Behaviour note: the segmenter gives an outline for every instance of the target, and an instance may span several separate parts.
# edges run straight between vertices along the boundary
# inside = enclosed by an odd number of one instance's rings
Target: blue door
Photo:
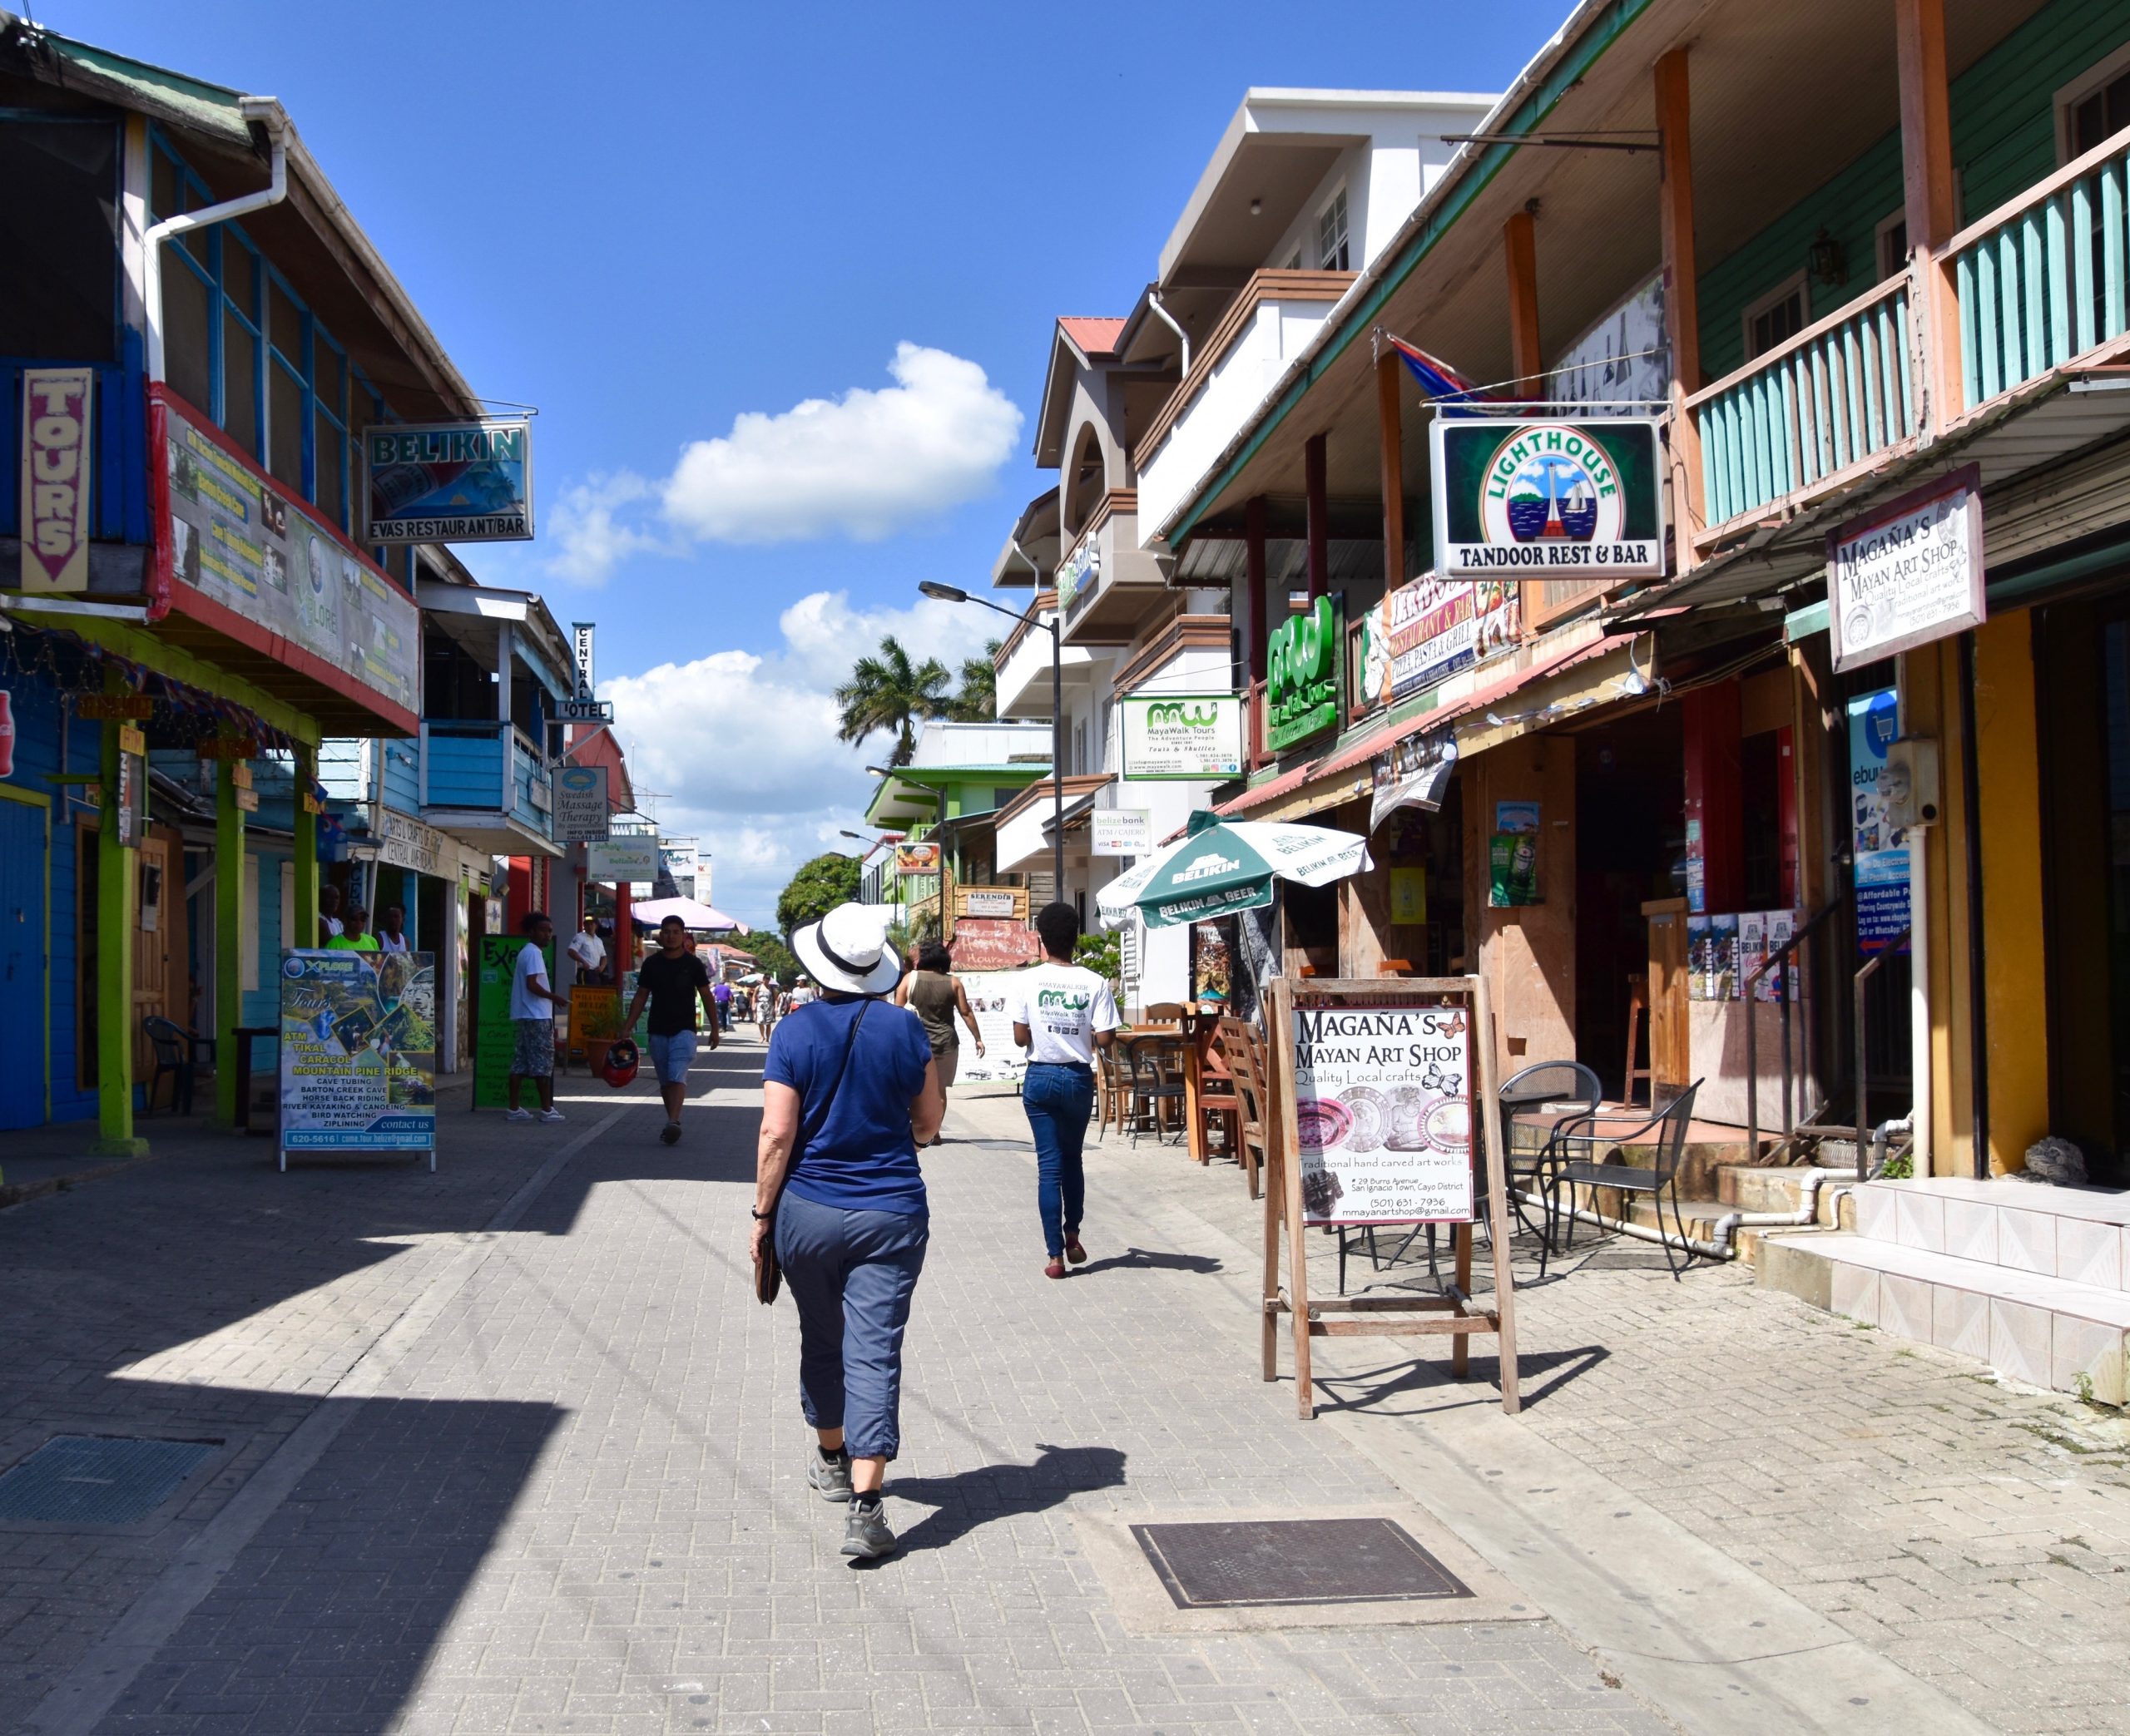
[[[0,1130],[38,1125],[45,1120],[47,946],[46,905],[47,809],[0,798]]]

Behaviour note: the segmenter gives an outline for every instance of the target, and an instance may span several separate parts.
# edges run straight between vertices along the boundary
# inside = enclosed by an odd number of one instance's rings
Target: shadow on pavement
[[[932,1506],[936,1511],[900,1535],[901,1552],[945,1547],[985,1522],[1043,1511],[1077,1494],[1123,1486],[1127,1455],[1119,1449],[1101,1447],[1059,1447],[1038,1443],[1038,1457],[1033,1465],[992,1465],[944,1477],[889,1478],[886,1491],[891,1497]]]
[[[1431,1401],[1498,1402],[1500,1365],[1498,1357],[1479,1353],[1475,1345],[1492,1341],[1475,1338],[1468,1377],[1460,1381],[1451,1373],[1446,1347],[1436,1358],[1396,1364],[1394,1368],[1347,1376],[1313,1369],[1318,1408],[1409,1417],[1441,1407],[1439,1402],[1397,1403],[1425,1395]],[[1520,1353],[1518,1360],[1522,1404],[1528,1409],[1543,1403],[1553,1393],[1601,1365],[1611,1353],[1598,1345],[1567,1350]]]
[[[1087,1277],[1112,1269],[1174,1270],[1206,1276],[1225,1269],[1221,1261],[1216,1258],[1186,1254],[1162,1250],[1148,1250],[1132,1246],[1122,1254],[1097,1259],[1072,1271],[1072,1276]]]

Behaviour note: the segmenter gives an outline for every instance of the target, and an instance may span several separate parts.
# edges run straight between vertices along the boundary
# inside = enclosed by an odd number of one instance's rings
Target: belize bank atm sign
[[[529,540],[534,536],[530,419],[519,418],[426,424],[392,423],[373,427],[362,436],[371,542],[401,543]]]
[[[1444,576],[1526,579],[1661,576],[1664,570],[1658,424],[1652,418],[1609,417],[1579,421],[1436,416],[1432,430],[1437,571]]]

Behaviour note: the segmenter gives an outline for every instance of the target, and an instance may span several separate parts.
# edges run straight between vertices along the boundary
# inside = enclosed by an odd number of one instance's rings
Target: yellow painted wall
[[[2038,752],[2030,613],[2023,610],[1988,621],[1976,633],[1976,748],[1983,822],[1981,833],[1985,957],[1984,1019],[1989,1069],[1989,1159],[1993,1174],[2023,1168],[2025,1148],[2049,1130],[2048,1059]]]

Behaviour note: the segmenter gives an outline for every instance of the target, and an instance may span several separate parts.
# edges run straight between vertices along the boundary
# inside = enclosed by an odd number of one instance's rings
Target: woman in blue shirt
[[[843,1555],[872,1560],[897,1547],[880,1506],[885,1464],[898,1454],[902,1342],[928,1239],[927,1203],[916,1150],[938,1131],[944,1103],[929,1041],[916,1014],[879,1000],[899,981],[901,967],[879,918],[858,904],[844,904],[795,935],[792,947],[822,991],[822,997],[794,1009],[775,1026],[766,1060],[753,1231],[757,1253],[770,1236],[800,1315],[800,1406],[819,1442],[808,1462],[808,1484],[829,1501],[848,1503]]]

